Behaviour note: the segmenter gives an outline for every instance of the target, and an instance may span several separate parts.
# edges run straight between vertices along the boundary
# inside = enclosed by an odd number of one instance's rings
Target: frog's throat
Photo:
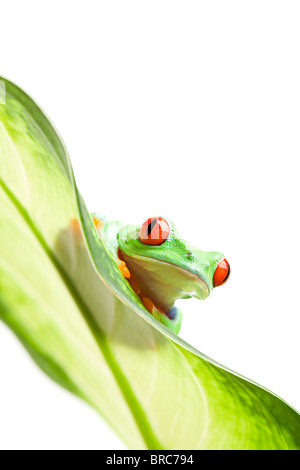
[[[208,296],[210,292],[208,287],[204,280],[198,275],[189,271],[186,269],[164,261],[135,255],[131,256],[122,251],[122,256],[129,270],[135,277],[143,293],[161,310],[167,314],[175,304],[175,300],[193,297],[200,299],[204,299]]]

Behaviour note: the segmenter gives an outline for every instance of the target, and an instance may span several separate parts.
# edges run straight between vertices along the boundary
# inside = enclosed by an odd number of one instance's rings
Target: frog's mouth
[[[122,251],[122,256],[131,274],[129,281],[134,289],[139,295],[151,300],[157,308],[166,314],[172,309],[176,300],[194,297],[200,299],[204,299],[209,296],[210,291],[204,280],[198,275],[189,271],[186,269],[164,261],[140,256],[130,256]]]

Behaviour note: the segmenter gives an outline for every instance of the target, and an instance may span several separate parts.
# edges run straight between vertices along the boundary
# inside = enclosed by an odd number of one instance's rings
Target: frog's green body
[[[180,237],[171,221],[167,219],[159,217],[149,219],[140,227],[129,225],[116,221],[108,221],[102,216],[98,214],[93,214],[94,221],[99,233],[103,238],[110,253],[119,265],[121,270],[130,283],[133,289],[143,302],[146,308],[161,322],[178,334],[182,321],[182,313],[174,304],[177,299],[183,299],[193,297],[200,299],[206,299],[215,285],[220,285],[226,281],[229,275],[229,266],[223,254],[218,252],[204,252],[191,245]],[[160,230],[157,237],[164,237],[157,240],[150,240],[149,232],[154,224],[161,230],[159,223],[163,223],[166,230],[165,237]],[[226,261],[228,269],[221,273],[221,282],[216,280],[216,276]],[[146,239],[141,242],[141,230],[144,230]]]

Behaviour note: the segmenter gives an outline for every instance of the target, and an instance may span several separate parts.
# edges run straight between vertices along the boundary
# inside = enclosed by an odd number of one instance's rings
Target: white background
[[[249,2],[231,1],[194,2],[160,1],[13,1],[1,3],[0,38],[0,73],[22,87],[37,100],[53,121],[67,144],[79,187],[91,211],[98,210],[113,218],[136,224],[153,215],[162,214],[171,218],[184,238],[204,250],[216,250],[224,252],[231,265],[232,275],[226,286],[216,289],[207,301],[188,300],[180,303],[184,311],[183,337],[207,355],[270,389],[300,411],[299,346],[299,297],[300,241],[299,218],[300,30],[300,2],[256,1]],[[125,447],[102,419],[87,405],[60,388],[41,373],[11,333],[0,324],[0,449],[120,449]]]

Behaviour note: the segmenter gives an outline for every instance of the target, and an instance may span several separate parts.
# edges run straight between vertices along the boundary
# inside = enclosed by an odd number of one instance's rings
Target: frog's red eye
[[[164,243],[168,237],[170,232],[170,227],[166,220],[160,217],[153,217],[146,220],[142,225],[140,229],[139,236],[140,241],[145,244],[150,245],[160,245]]]
[[[221,285],[225,283],[228,279],[230,274],[230,266],[226,259],[222,259],[224,260],[220,261],[216,268],[214,275],[213,282],[214,287],[220,286]]]

